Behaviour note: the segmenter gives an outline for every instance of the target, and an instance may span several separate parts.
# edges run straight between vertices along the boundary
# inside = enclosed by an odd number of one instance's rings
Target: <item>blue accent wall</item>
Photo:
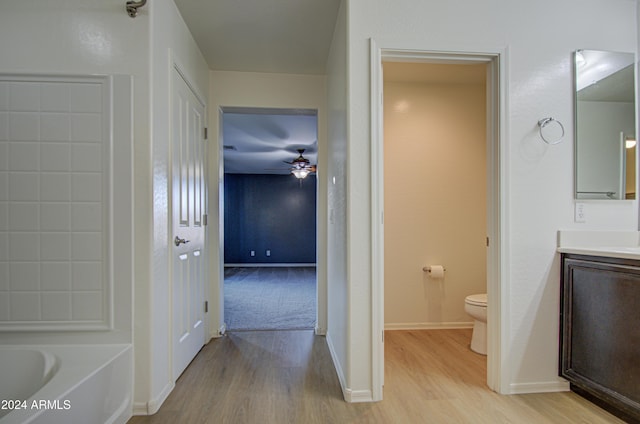
[[[224,174],[224,258],[226,263],[316,263],[316,176],[311,174],[301,182],[291,175],[233,174]],[[249,254],[252,250],[256,252],[254,258]],[[266,256],[267,249],[271,251],[271,256]]]

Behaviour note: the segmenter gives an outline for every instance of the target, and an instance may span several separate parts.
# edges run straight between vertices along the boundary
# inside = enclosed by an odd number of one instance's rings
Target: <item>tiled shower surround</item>
[[[110,146],[109,123],[109,87],[107,79],[78,77],[13,77],[0,75],[0,330],[79,329],[107,328],[109,319],[108,236],[109,164]]]

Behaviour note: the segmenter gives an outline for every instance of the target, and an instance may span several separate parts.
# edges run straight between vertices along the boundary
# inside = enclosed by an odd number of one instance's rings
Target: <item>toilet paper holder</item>
[[[425,266],[424,268],[423,266],[423,271],[426,272],[430,273],[432,272],[431,267],[432,266]],[[447,268],[443,267],[443,271],[446,271],[446,269]]]

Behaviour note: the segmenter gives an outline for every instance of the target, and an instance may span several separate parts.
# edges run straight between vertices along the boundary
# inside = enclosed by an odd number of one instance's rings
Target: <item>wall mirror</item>
[[[635,88],[635,57],[633,53],[625,53],[591,50],[579,50],[574,53],[575,80],[575,199],[594,199],[613,200],[636,199],[636,149]]]

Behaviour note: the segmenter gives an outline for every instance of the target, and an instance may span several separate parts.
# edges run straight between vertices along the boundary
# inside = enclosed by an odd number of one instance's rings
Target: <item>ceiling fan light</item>
[[[300,179],[304,179],[310,172],[309,170],[302,168],[295,168],[297,169],[292,169],[291,172],[296,178]]]

